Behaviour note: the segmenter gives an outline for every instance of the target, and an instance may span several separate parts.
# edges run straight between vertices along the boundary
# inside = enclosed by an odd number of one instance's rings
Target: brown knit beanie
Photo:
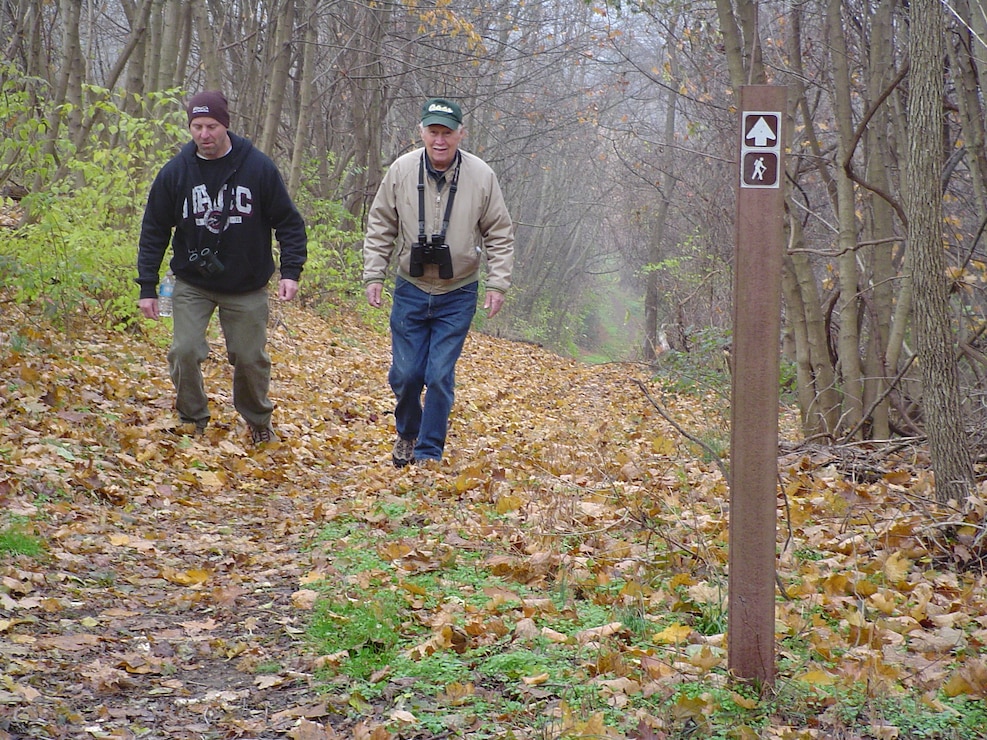
[[[204,91],[194,95],[189,101],[187,107],[189,126],[194,118],[201,117],[210,117],[214,119],[226,128],[229,128],[230,118],[227,101],[224,95],[218,91]]]

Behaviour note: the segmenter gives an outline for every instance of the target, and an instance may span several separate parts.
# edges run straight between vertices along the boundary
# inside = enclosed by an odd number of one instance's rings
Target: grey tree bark
[[[224,88],[224,72],[225,66],[218,50],[221,41],[222,25],[211,21],[208,8],[205,0],[193,0],[190,4],[193,24],[199,42],[200,52],[200,65],[203,77],[202,89],[215,90]]]
[[[303,42],[302,59],[299,71],[299,106],[297,123],[294,133],[294,139],[287,183],[289,191],[293,196],[297,194],[301,181],[303,165],[306,157],[309,124],[313,111],[314,84],[313,79],[315,75],[314,63],[318,36],[318,24],[319,18],[317,13],[319,0],[308,0],[304,3],[301,13],[301,23],[303,34]]]
[[[661,188],[658,192],[659,201],[653,225],[653,234],[649,247],[648,265],[656,266],[662,258],[662,253],[667,247],[665,243],[668,213],[676,180],[671,165],[664,172]],[[653,361],[658,355],[660,326],[658,310],[659,300],[659,276],[657,270],[651,269],[646,280],[643,355],[645,361]],[[664,138],[666,142],[674,141],[678,95],[672,90],[678,90],[681,84],[675,47],[671,46],[668,50],[668,57],[670,78],[666,98]]]
[[[260,149],[268,153],[273,152],[281,123],[281,119],[289,78],[289,70],[295,59],[293,48],[295,10],[295,0],[283,0],[272,14],[275,26],[269,42],[266,46],[268,68],[264,76],[262,87],[266,92],[262,109],[265,113],[261,132],[258,143]]]
[[[954,501],[965,506],[972,489],[974,480],[971,454],[967,446],[959,392],[955,348],[949,322],[950,314],[942,233],[943,80],[944,32],[943,10],[938,0],[911,0],[912,19],[909,46],[911,66],[908,108],[910,121],[905,196],[913,283],[915,295],[914,313],[930,450],[936,481],[936,497],[941,502]]]
[[[81,5],[73,0],[59,0],[59,12],[62,19],[62,41],[61,54],[58,60],[59,70],[55,88],[51,97],[54,104],[51,108],[45,139],[42,146],[47,158],[54,160],[58,140],[62,133],[62,123],[59,111],[60,106],[68,105],[73,112],[66,118],[70,137],[74,135],[81,126],[82,109],[82,87],[85,65],[81,54],[80,31]],[[42,177],[53,173],[39,171],[32,185],[32,190],[39,191],[46,185]]]

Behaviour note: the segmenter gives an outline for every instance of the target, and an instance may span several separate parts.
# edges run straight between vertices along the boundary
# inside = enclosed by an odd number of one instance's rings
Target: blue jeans
[[[398,435],[405,439],[417,439],[414,452],[415,459],[442,459],[449,419],[454,399],[455,366],[461,353],[477,306],[478,286],[475,282],[447,294],[429,295],[401,278],[397,278],[390,320],[392,344],[392,361],[388,379],[396,398],[395,421]],[[422,404],[422,390],[426,395]]]

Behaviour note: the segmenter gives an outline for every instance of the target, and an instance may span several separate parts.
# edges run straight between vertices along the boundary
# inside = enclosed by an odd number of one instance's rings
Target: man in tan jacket
[[[494,172],[482,159],[459,148],[465,135],[460,105],[448,100],[434,97],[423,104],[420,132],[424,146],[399,157],[388,170],[370,209],[364,247],[364,284],[369,305],[381,307],[383,285],[389,265],[394,264],[396,273],[391,314],[392,361],[388,379],[396,398],[395,417],[397,435],[392,454],[393,465],[401,467],[420,460],[442,460],[453,397],[455,368],[476,310],[481,266],[486,265],[484,308],[492,318],[500,309],[511,283],[514,248],[514,226]]]

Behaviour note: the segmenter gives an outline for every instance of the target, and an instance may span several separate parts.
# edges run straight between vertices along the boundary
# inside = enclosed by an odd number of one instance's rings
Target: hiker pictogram
[[[780,150],[781,112],[745,111],[742,118],[741,175],[741,188],[778,188],[780,179],[778,169]]]

